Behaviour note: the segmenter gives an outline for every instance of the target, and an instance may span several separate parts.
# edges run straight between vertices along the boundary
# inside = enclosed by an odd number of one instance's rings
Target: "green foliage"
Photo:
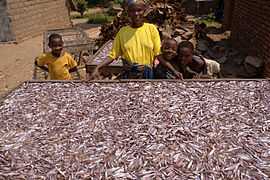
[[[69,16],[71,17],[69,18],[73,19],[77,19],[84,18],[84,15],[83,17],[79,14],[73,14]]]
[[[95,5],[100,1],[98,0],[88,0],[88,4],[91,5]]]
[[[195,20],[195,23],[205,23],[207,26],[208,27],[217,25],[216,24],[215,18],[213,13],[212,13],[210,14],[209,14],[205,16]]]
[[[88,15],[88,23],[93,24],[101,24],[108,23],[112,22],[114,18],[113,16],[109,16],[108,14],[104,13],[98,13],[96,14],[92,14]]]
[[[114,0],[115,5],[116,4],[120,4],[124,3],[124,0]]]
[[[85,0],[74,0],[75,3],[78,10],[81,15],[82,17],[85,11],[86,11],[88,6],[88,2]]]
[[[89,6],[93,7],[94,6],[100,6],[104,7],[108,6],[108,3],[109,5],[112,0],[87,0],[89,5]]]
[[[119,11],[119,10],[116,9],[119,8],[117,9],[121,8],[121,6],[119,5],[115,5],[117,4],[110,6],[107,10],[108,15],[112,16],[116,16]]]

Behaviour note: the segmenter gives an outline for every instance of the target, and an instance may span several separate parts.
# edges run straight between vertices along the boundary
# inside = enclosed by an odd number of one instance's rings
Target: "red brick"
[[[234,10],[233,17],[231,22],[232,26],[231,31],[232,29],[232,38],[234,46],[240,48],[243,52],[247,53],[252,52],[256,52],[259,56],[264,58],[266,62],[270,62],[270,4],[270,0],[234,0]],[[267,76],[270,77],[270,63],[267,63],[266,70],[268,74]],[[227,11],[227,15],[225,12],[225,17],[229,15]],[[225,11],[226,12],[226,8]]]

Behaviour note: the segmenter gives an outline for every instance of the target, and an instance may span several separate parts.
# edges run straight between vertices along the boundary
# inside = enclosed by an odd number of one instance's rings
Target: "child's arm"
[[[167,68],[173,72],[176,76],[178,78],[182,80],[183,78],[183,77],[182,73],[181,73],[174,68],[171,64],[171,63],[165,60],[161,57],[157,59],[160,61],[161,65],[165,66]]]
[[[35,61],[35,65],[43,70],[47,72],[49,71],[47,67],[45,67],[43,62],[42,59],[43,58],[38,57],[40,58],[36,58]]]
[[[69,55],[69,62],[68,60],[69,64],[69,71],[70,73],[75,72],[78,70],[77,67],[77,63],[71,55]]]
[[[76,67],[69,69],[69,73],[72,73],[78,71],[77,67]]]

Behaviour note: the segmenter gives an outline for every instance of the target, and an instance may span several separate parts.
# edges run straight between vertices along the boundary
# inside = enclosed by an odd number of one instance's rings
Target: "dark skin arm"
[[[99,71],[101,68],[106,66],[110,64],[115,60],[113,59],[107,58],[106,60],[97,66],[93,72],[90,77],[91,80],[96,79],[101,79],[101,77]]]
[[[75,72],[78,71],[77,67],[76,67],[69,69],[69,73]]]
[[[162,56],[159,56],[157,57],[161,64],[162,65],[169,69],[175,74],[177,78],[183,80],[183,78],[182,73],[181,73],[174,68],[171,64],[171,63],[163,59]]]
[[[47,67],[43,66],[39,66],[37,62],[37,60],[35,60],[35,65],[43,70],[47,72],[49,71]]]

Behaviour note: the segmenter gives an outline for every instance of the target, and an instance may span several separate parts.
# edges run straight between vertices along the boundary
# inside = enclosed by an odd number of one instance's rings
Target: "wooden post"
[[[224,0],[224,17],[223,26],[224,30],[230,30],[232,25],[233,18],[233,14],[234,8],[235,0]]]

